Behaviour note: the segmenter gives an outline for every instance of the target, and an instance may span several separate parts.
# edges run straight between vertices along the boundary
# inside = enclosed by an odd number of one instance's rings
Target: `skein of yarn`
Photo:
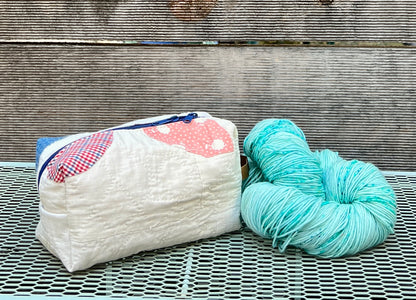
[[[262,237],[273,240],[273,247],[277,247],[283,253],[288,246],[297,247],[312,255],[328,258],[332,258],[353,255],[382,243],[393,230],[396,219],[396,198],[393,190],[379,170],[374,165],[355,160],[347,161],[339,157],[337,153],[327,150],[311,152],[302,131],[291,120],[267,119],[257,124],[244,140],[244,151],[249,159],[250,173],[244,184],[241,206],[241,214],[247,226]]]

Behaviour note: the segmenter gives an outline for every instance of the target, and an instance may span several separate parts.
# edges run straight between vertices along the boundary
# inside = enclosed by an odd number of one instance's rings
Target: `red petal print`
[[[144,128],[143,130],[148,136],[164,143],[171,145],[177,145],[182,147],[187,151],[207,158],[226,153],[232,152],[234,149],[232,139],[226,130],[218,124],[215,120],[203,118],[193,119],[190,123],[178,122],[154,127]]]

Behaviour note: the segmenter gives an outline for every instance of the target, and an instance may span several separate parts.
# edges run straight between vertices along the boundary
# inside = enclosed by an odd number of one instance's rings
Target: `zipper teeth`
[[[104,130],[104,132],[108,131],[129,130],[138,129],[156,126],[182,121],[186,123],[190,123],[193,119],[198,118],[198,113],[190,113],[185,116],[178,116],[176,115],[169,118],[156,121],[150,123],[136,124],[128,126],[112,128],[113,129]],[[50,162],[62,149],[66,147],[70,143],[60,148],[52,154],[49,157],[42,165],[39,172],[37,183],[38,189],[39,187],[40,180],[47,166]]]
[[[150,123],[136,124],[128,126],[123,127],[119,127],[107,130],[104,131],[109,131],[128,130],[138,129],[156,126],[174,122],[180,120],[179,117],[175,116],[168,119],[157,121]]]
[[[122,127],[118,127],[108,130],[122,130],[137,129],[156,126],[172,123],[182,121],[186,123],[188,123],[199,116],[195,113],[189,113],[188,115],[184,116],[173,116],[169,118],[156,121],[150,123],[136,124],[128,126]]]

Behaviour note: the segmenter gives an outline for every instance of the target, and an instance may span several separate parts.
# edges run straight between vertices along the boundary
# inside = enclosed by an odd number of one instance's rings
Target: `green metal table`
[[[42,299],[92,297],[102,298],[187,299],[322,299],[416,299],[416,173],[385,172],[385,176],[395,190],[398,200],[398,216],[395,231],[383,244],[352,257],[333,259],[322,259],[310,256],[297,249],[290,249],[284,255],[271,247],[271,241],[260,238],[247,229],[214,238],[143,253],[108,263],[97,265],[87,270],[71,274],[66,271],[60,261],[48,252],[35,237],[35,230],[38,220],[38,198],[34,165],[2,163],[0,170],[0,299]]]

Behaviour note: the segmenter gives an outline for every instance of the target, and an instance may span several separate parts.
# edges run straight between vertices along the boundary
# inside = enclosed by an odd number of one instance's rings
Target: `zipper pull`
[[[182,121],[185,123],[189,123],[194,119],[198,117],[198,114],[196,113],[189,113],[187,116],[183,117]]]

